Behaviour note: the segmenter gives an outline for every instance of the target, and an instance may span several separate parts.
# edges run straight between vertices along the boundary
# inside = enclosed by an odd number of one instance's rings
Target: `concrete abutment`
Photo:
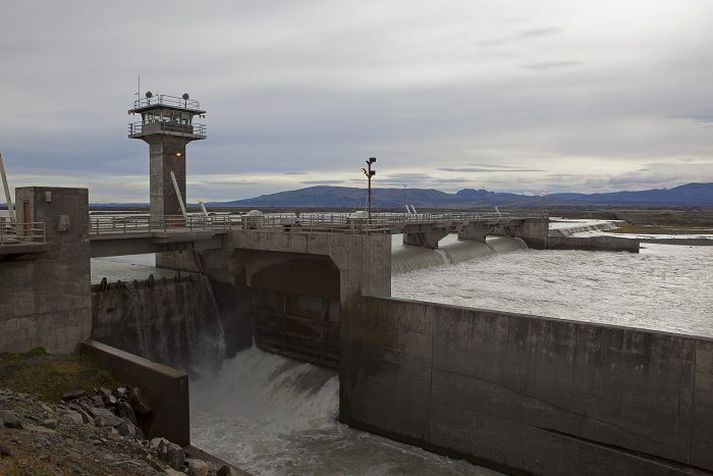
[[[16,189],[16,199],[19,223],[36,223],[45,227],[46,251],[4,257],[0,264],[0,352],[25,352],[35,347],[43,347],[50,353],[73,353],[79,343],[89,338],[92,324],[90,289],[90,278],[88,194],[86,189],[47,187],[22,187]]]

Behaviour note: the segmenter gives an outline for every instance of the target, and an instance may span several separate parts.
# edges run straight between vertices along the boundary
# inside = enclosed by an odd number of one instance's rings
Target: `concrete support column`
[[[494,231],[492,228],[474,225],[467,225],[461,229],[458,233],[458,239],[460,240],[477,241],[482,243],[486,243],[486,236]]]
[[[526,243],[529,248],[538,249],[548,249],[549,219],[547,216],[542,218],[528,218],[523,221],[522,225],[510,227],[510,231],[512,236],[521,238]]]
[[[35,347],[43,347],[51,353],[72,353],[78,344],[90,337],[92,322],[90,283],[90,263],[88,193],[87,189],[48,187],[24,187],[15,189],[19,223],[39,222],[44,224],[46,230],[47,252],[20,255],[11,261],[3,262],[0,268],[0,282],[3,286],[0,296],[0,352],[25,352]]]
[[[440,231],[405,233],[403,235],[403,242],[405,245],[416,246],[432,249],[438,249],[438,245],[439,241],[449,234],[448,231]]]

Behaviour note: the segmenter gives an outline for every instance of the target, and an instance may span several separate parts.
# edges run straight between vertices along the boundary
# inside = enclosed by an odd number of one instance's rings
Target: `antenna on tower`
[[[137,98],[137,101],[140,101],[141,97],[141,84],[140,75],[137,75],[137,90],[136,94]]]

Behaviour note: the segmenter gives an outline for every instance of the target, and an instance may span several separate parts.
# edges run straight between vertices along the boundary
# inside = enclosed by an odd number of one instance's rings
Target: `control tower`
[[[132,115],[141,114],[141,122],[129,123],[128,138],[141,139],[148,143],[150,148],[150,200],[151,222],[158,223],[167,216],[179,217],[183,214],[182,208],[186,202],[186,146],[190,141],[206,139],[206,128],[205,124],[194,121],[195,117],[204,118],[206,111],[202,110],[198,101],[190,99],[188,94],[178,97],[163,95],[153,95],[149,90],[145,96],[134,101],[134,107],[127,112]],[[180,196],[176,193],[176,187]]]

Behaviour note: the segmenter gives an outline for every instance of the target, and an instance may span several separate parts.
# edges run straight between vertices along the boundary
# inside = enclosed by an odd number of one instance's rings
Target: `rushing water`
[[[146,358],[191,372],[201,372],[219,367],[225,358],[225,337],[218,309],[207,277],[193,274],[189,280],[158,282],[151,286],[128,283],[123,286],[111,286],[107,289],[95,291],[93,298],[94,314],[93,337],[100,341]]]
[[[448,235],[439,242],[439,249],[433,250],[415,246],[403,245],[403,234],[392,235],[392,271],[394,275],[437,266],[454,264],[470,260],[487,258],[495,253],[502,253],[524,249],[526,245],[519,239],[499,236],[488,236],[486,243],[470,240],[459,240],[455,234]]]
[[[500,473],[430,453],[415,447],[356,430],[337,422],[339,381],[335,372],[263,352],[251,347],[224,363],[223,368],[215,375],[194,379],[191,383],[191,420],[193,444],[238,465],[244,470],[257,475],[429,475],[495,475]]]
[[[698,247],[645,244],[640,254],[578,251],[530,250],[492,255],[488,259],[469,261],[454,265],[430,268],[395,276],[392,281],[392,295],[396,297],[488,309],[493,309],[570,319],[647,328],[709,336],[713,336],[713,260],[713,247]]]

